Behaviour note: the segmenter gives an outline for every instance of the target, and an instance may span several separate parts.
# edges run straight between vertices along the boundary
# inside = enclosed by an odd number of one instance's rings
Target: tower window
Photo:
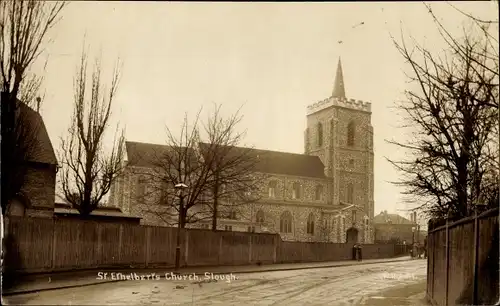
[[[354,146],[355,138],[355,126],[353,121],[350,121],[347,127],[347,145],[350,146]]]
[[[354,166],[354,159],[350,159],[349,162],[349,166],[352,167]]]
[[[323,144],[323,127],[321,123],[318,123],[317,130],[317,144],[320,148]]]
[[[347,186],[347,203],[352,204],[353,204],[354,198],[354,188],[351,182]]]

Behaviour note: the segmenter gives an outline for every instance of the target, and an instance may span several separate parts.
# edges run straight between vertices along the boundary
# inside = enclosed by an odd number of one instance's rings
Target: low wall
[[[10,265],[18,272],[30,273],[102,268],[125,267],[139,268],[148,267],[172,267],[175,261],[176,228],[144,226],[131,224],[100,223],[95,221],[11,217],[6,220],[6,232],[9,236],[7,247],[9,258],[5,264]],[[347,260],[351,259],[353,246],[346,244],[294,242],[283,242],[278,234],[214,231],[197,229],[182,229],[181,234],[181,266],[243,265],[259,263],[263,264]],[[367,259],[392,257],[405,254],[402,246],[387,244],[363,244],[363,258]]]

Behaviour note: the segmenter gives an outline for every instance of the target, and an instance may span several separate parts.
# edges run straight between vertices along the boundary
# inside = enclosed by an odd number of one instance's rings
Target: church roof
[[[299,176],[317,178],[325,178],[324,170],[324,166],[319,157],[309,155],[292,153],[266,150],[242,147],[231,147],[232,154],[246,156],[250,158],[256,158],[255,171],[258,172],[272,174],[278,174],[294,176]],[[204,155],[209,145],[209,144],[204,143],[200,143],[200,150]]]
[[[245,150],[244,154],[249,157],[254,157],[258,160],[255,164],[255,171],[263,173],[318,178],[325,178],[324,170],[324,166],[319,157],[301,154],[290,153],[257,149],[241,147],[231,147],[231,154],[241,154]],[[126,146],[128,165],[153,168],[157,164],[159,158],[174,148],[163,145],[126,141]],[[204,143],[199,143],[200,154],[206,155],[208,144]],[[195,153],[193,150],[193,157]]]
[[[127,164],[131,166],[150,168],[157,166],[166,155],[173,153],[175,149],[173,147],[165,145],[137,142],[127,141],[125,142],[127,157]],[[188,149],[186,153],[194,157],[196,155],[192,149]],[[178,153],[177,156],[182,156],[182,153]],[[176,148],[179,149],[187,149],[185,148]]]
[[[345,87],[342,67],[341,60],[339,57],[337,68],[335,80],[334,87],[332,94],[332,97],[339,98],[346,98]]]

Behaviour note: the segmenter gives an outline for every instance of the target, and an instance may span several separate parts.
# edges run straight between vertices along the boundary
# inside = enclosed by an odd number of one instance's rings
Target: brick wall
[[[16,199],[11,204],[11,209],[9,213],[19,214],[28,216],[39,217],[52,217],[54,209],[55,199],[56,169],[54,165],[34,164],[28,170],[25,177],[25,182],[21,190],[24,196],[22,198]]]

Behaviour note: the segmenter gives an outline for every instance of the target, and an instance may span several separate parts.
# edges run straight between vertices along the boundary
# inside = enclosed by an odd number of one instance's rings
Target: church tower
[[[371,103],[352,99],[347,100],[342,65],[339,57],[332,95],[326,99],[313,104],[307,107],[307,127],[305,133],[305,154],[319,156],[325,166],[325,175],[330,178],[329,199],[332,206],[341,208],[354,204],[368,215],[369,221],[373,220],[374,210],[374,175],[373,128],[371,124]]]

